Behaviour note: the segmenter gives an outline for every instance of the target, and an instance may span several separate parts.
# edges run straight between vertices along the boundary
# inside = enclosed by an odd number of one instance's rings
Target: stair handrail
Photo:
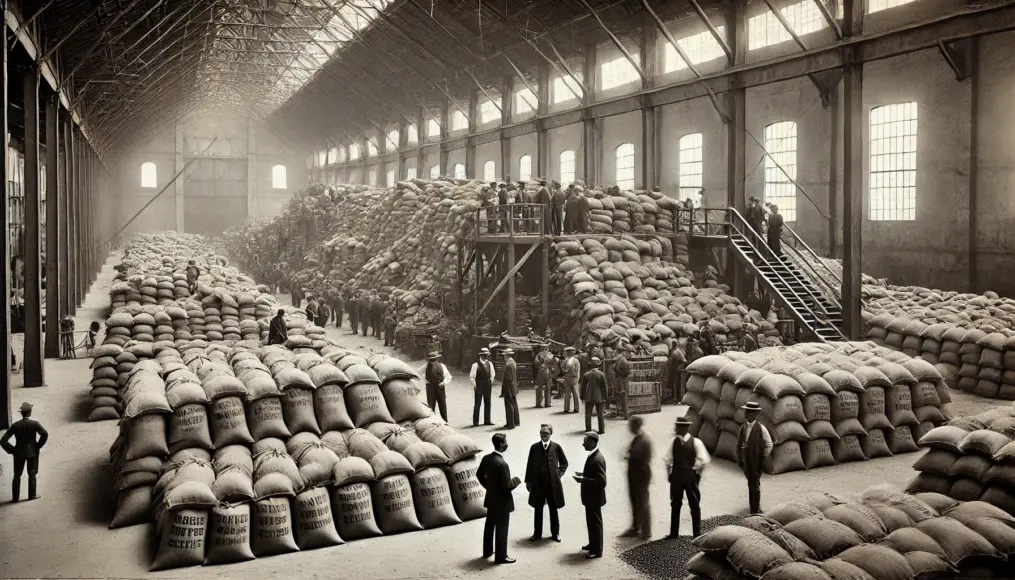
[[[792,248],[798,253],[804,254],[799,248],[802,247],[816,262],[820,263],[822,268],[830,274],[837,284],[833,287],[825,281],[817,271],[808,263],[812,260],[800,260],[802,267],[810,272],[815,278],[813,281],[818,284],[823,284],[828,287],[834,294],[828,298],[835,298],[834,302],[839,306],[840,311],[843,309],[841,296],[842,278],[832,269],[828,265],[823,258],[819,255],[789,226],[785,226],[785,232],[788,232],[793,242]],[[862,306],[866,307],[866,301],[861,299]]]

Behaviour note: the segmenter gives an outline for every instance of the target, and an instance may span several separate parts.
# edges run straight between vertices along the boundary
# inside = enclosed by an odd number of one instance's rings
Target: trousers
[[[534,517],[534,537],[542,537],[543,525],[544,505],[548,508],[549,512],[550,526],[551,536],[558,536],[560,531],[559,515],[557,507],[551,502],[544,497],[543,504],[535,508]]]
[[[761,497],[761,475],[760,471],[756,473],[745,471],[746,478],[747,476],[750,513],[753,514],[757,514],[761,513],[760,503]]]
[[[504,395],[504,400],[506,420],[505,421],[507,428],[512,428],[520,425],[520,416],[516,395]]]
[[[14,456],[14,476],[12,486],[12,500],[17,502],[20,498],[21,479],[27,465],[28,479],[28,497],[33,500],[36,496],[37,482],[37,477],[39,461],[38,457],[27,458]]]
[[[550,399],[550,395],[552,388],[553,381],[549,374],[544,374],[540,373],[537,377],[535,388],[535,406],[539,407],[543,406],[547,407],[551,407]]]
[[[495,554],[495,561],[504,561],[507,557],[507,544],[510,519],[510,512],[499,513],[488,511],[486,518],[484,529],[483,546],[483,554],[485,558]]]
[[[474,391],[473,425],[478,427],[479,423],[480,408],[482,405],[484,412],[484,424],[491,424],[491,401],[492,389],[490,385],[485,387],[477,385]]]
[[[602,555],[603,551],[604,536],[603,525],[603,518],[601,506],[585,506],[586,519],[588,532],[589,546],[588,552],[593,554]]]
[[[580,408],[580,399],[578,391],[578,381],[577,377],[573,378],[565,377],[563,385],[564,409],[565,413],[570,411],[572,397],[574,402],[574,406],[576,413]]]
[[[585,427],[586,431],[591,431],[591,419],[593,407],[594,407],[596,412],[598,425],[598,432],[601,434],[605,432],[605,424],[604,411],[605,403],[601,401],[599,402],[586,402],[585,407]]]
[[[649,486],[644,482],[637,482],[629,480],[629,494],[632,510],[632,529],[636,531],[646,538],[651,536],[651,519]]]
[[[447,422],[449,421],[448,417],[447,408],[446,392],[444,387],[432,385],[427,385],[426,389],[427,399],[427,403],[430,408],[436,411],[439,409],[440,416]]]
[[[670,536],[675,537],[679,536],[680,518],[684,495],[686,495],[692,518],[692,531],[694,538],[700,534],[701,515],[700,510],[700,475],[690,469],[674,468],[670,478],[671,520]]]

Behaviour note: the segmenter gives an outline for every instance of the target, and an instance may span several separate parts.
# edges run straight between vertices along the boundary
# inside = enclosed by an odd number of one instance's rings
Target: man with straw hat
[[[0,439],[0,447],[13,456],[14,466],[14,475],[12,487],[12,502],[18,502],[20,498],[20,489],[21,477],[27,464],[28,476],[28,501],[34,500],[39,498],[36,492],[40,449],[45,445],[48,439],[48,433],[40,423],[30,418],[32,413],[33,406],[27,402],[23,402],[20,407],[22,419],[12,424]],[[12,437],[15,441],[14,445],[9,444]]]
[[[484,346],[479,352],[479,360],[471,366],[470,379],[474,388],[473,426],[479,426],[480,405],[484,410],[484,425],[493,425],[491,418],[491,409],[492,383],[495,376],[495,367],[489,359],[491,351]]]
[[[572,398],[574,403],[574,413],[579,413],[579,398],[578,387],[581,365],[576,356],[576,350],[574,346],[569,346],[564,349],[565,360],[561,364],[561,368],[563,376],[563,384],[564,412],[567,413],[571,412],[571,404]]]
[[[426,384],[427,403],[430,408],[435,410],[439,408],[440,416],[447,422],[449,421],[447,410],[446,387],[452,380],[451,374],[445,365],[440,362],[441,352],[431,349],[428,355],[428,363],[419,369],[418,373],[423,376]]]
[[[599,368],[602,362],[599,357],[593,356],[590,361],[590,370],[581,378],[581,390],[582,398],[585,404],[585,423],[586,431],[591,431],[591,420],[592,408],[595,407],[598,423],[598,434],[605,434],[605,425],[604,410],[606,394],[606,376]]]
[[[540,347],[540,351],[535,360],[537,369],[537,373],[535,389],[535,407],[551,407],[550,397],[550,393],[553,383],[553,371],[554,355],[550,352],[548,343],[542,343]]]
[[[518,390],[517,379],[517,365],[513,358],[514,350],[508,347],[501,350],[501,354],[505,357],[505,363],[502,381],[501,397],[504,401],[506,417],[505,425],[504,429],[513,429],[520,425],[520,418],[517,397]]]
[[[739,429],[737,441],[737,463],[746,476],[748,484],[750,513],[755,514],[761,513],[760,502],[761,493],[760,482],[764,460],[771,454],[773,447],[773,441],[767,428],[757,421],[762,408],[756,401],[750,401],[742,407],[744,412],[745,422]]]
[[[678,417],[675,423],[676,435],[667,449],[664,460],[669,472],[671,511],[671,523],[669,539],[679,538],[680,515],[684,496],[686,495],[692,517],[692,537],[696,537],[701,533],[700,488],[701,472],[710,461],[709,455],[702,441],[689,433],[691,422],[687,417]]]

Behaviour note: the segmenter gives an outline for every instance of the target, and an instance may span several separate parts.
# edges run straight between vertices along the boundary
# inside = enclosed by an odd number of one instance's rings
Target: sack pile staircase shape
[[[736,210],[726,209],[729,217],[727,224],[730,251],[742,267],[758,279],[793,318],[799,327],[806,329],[817,342],[842,341],[847,340],[840,329],[842,322],[842,309],[838,296],[823,283],[815,284],[820,278],[806,260],[795,258],[801,251],[814,252],[801,241],[793,247],[793,253],[785,251],[780,255],[774,253],[761,235],[754,231]],[[820,258],[815,254],[812,261],[820,264]],[[795,234],[790,231],[788,235],[799,241]]]

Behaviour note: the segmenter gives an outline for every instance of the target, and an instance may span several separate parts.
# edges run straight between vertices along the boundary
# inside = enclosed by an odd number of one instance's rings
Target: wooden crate
[[[658,364],[650,357],[630,359],[630,371],[627,396],[628,400],[628,411],[630,415],[652,413],[661,411],[662,388]]]

